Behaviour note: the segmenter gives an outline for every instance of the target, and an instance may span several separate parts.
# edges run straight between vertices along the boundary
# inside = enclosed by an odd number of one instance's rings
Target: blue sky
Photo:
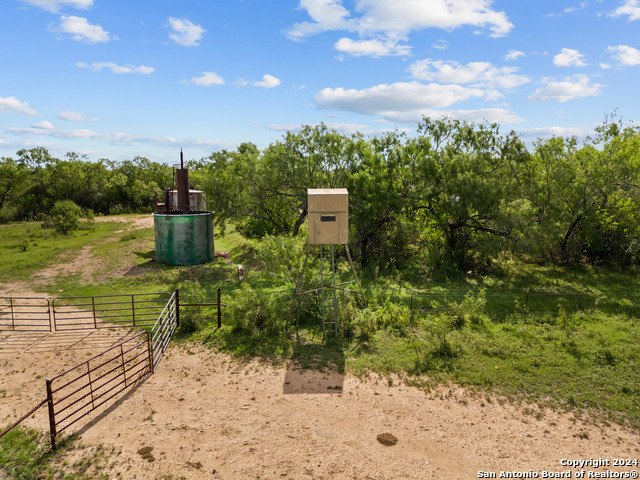
[[[200,158],[222,148],[234,149],[241,142],[250,141],[262,148],[301,125],[323,123],[346,134],[359,131],[368,136],[395,129],[414,133],[423,114],[435,118],[447,116],[478,122],[498,122],[505,133],[512,129],[529,141],[554,135],[585,137],[614,110],[627,124],[640,120],[640,0],[558,0],[518,1],[494,0],[242,0],[226,1],[4,0],[0,4],[0,156],[13,157],[18,149],[44,146],[58,158],[70,151],[87,154],[90,159],[124,160],[139,156],[174,164],[182,147],[187,158]]]

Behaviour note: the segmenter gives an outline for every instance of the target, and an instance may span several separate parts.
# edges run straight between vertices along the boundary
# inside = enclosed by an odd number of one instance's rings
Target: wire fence
[[[596,309],[611,314],[640,315],[640,291],[615,292],[615,295],[596,291],[583,291],[585,292],[555,290],[527,287],[529,288],[496,289],[464,288],[426,290],[402,288],[379,290],[367,289],[364,294],[380,305],[391,303],[407,306],[413,312],[426,314],[449,310],[457,305],[482,301],[484,310],[490,315],[501,316],[524,311],[534,314],[547,315],[556,315],[561,311],[570,312]]]

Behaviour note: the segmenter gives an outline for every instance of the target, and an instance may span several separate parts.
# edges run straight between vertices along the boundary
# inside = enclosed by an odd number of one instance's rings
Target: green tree
[[[412,145],[416,164],[413,168],[416,183],[408,210],[414,220],[421,223],[425,234],[423,241],[431,243],[431,248],[436,247],[440,259],[459,270],[465,270],[479,266],[491,259],[497,252],[506,248],[517,234],[516,229],[519,225],[515,217],[524,208],[518,195],[519,183],[516,172],[520,165],[528,163],[529,157],[525,147],[513,131],[507,135],[500,134],[498,125],[476,125],[456,120],[433,121],[425,117],[418,130],[422,135]]]
[[[29,149],[22,149],[18,151],[19,161],[29,172],[29,187],[24,191],[23,202],[30,205],[30,218],[35,219],[42,210],[47,211],[53,202],[49,202],[49,194],[58,180],[57,176],[58,170],[59,160],[51,156],[47,149],[40,147]]]
[[[60,200],[56,202],[51,210],[52,221],[55,229],[59,233],[66,234],[78,228],[80,218],[82,214],[80,207],[70,200]]]
[[[245,235],[258,237],[268,234],[279,234],[296,236],[307,215],[307,188],[329,188],[344,185],[353,153],[353,141],[322,124],[317,126],[306,126],[298,133],[287,132],[283,139],[270,145],[261,153],[254,144],[242,143],[235,152],[223,151],[212,154],[203,168],[208,172],[202,182],[211,206],[216,212],[216,222],[221,227],[229,220],[235,221]]]
[[[0,222],[13,220],[18,214],[18,204],[17,200],[25,190],[28,179],[28,172],[27,168],[24,164],[16,162],[11,158],[3,158],[0,159]]]

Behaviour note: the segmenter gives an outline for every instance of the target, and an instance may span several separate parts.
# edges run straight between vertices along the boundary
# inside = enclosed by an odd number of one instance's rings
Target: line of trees
[[[248,237],[271,235],[300,236],[307,215],[306,188],[348,187],[350,195],[350,237],[355,254],[362,265],[372,265],[385,270],[413,270],[417,273],[489,270],[503,259],[515,255],[535,261],[573,262],[590,261],[621,265],[640,264],[640,129],[607,122],[594,130],[594,136],[579,144],[575,138],[556,137],[538,141],[529,149],[515,133],[501,134],[498,125],[474,124],[449,119],[436,121],[424,118],[415,137],[395,132],[369,139],[359,134],[347,136],[321,125],[306,126],[261,150],[247,142],[232,151],[224,150],[197,161],[188,162],[192,187],[204,190],[219,229],[232,222]],[[70,199],[85,209],[105,214],[150,211],[156,191],[172,185],[172,168],[140,157],[117,164],[106,159],[93,163],[71,152],[64,160],[52,159],[44,148],[18,151],[18,160],[3,158],[0,164],[0,217],[6,219],[36,218],[60,199]]]
[[[86,211],[102,214],[130,213],[151,211],[157,190],[170,187],[172,183],[172,167],[150,161],[146,158],[140,157],[118,163],[104,158],[91,163],[86,156],[68,152],[64,159],[55,158],[43,147],[36,148],[18,150],[16,158],[0,158],[0,222],[28,220],[40,220],[49,214],[57,201],[66,200],[72,201]]]

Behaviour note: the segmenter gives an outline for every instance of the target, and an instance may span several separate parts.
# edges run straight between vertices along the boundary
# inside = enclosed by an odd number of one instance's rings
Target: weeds
[[[52,451],[47,440],[47,435],[36,430],[18,427],[0,439],[0,478],[17,478],[27,480],[53,479],[62,478],[66,480],[108,480],[108,476],[100,471],[108,454],[101,445],[92,452],[82,454],[80,459],[69,465],[64,459],[71,451],[83,448],[78,442],[77,437],[73,436],[59,440],[57,449]]]

